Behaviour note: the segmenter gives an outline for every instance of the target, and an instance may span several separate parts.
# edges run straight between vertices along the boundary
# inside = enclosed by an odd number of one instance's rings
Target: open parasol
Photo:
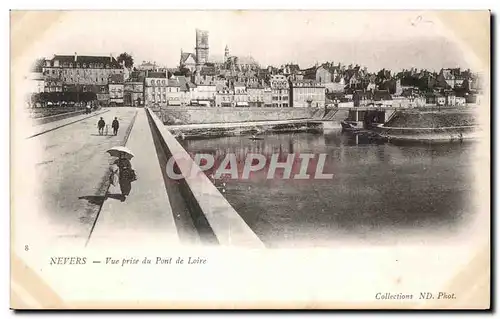
[[[123,146],[116,146],[107,150],[107,151],[111,156],[120,157],[120,155],[121,155],[130,160],[130,159],[134,157],[134,155],[131,150]]]

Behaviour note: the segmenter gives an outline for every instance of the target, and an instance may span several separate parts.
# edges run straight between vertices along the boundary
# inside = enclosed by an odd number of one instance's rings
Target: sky
[[[116,56],[122,52],[128,52],[133,56],[136,64],[146,61],[155,61],[161,66],[178,67],[181,48],[185,52],[194,52],[196,27],[209,32],[210,55],[223,55],[225,46],[229,46],[231,55],[252,55],[262,66],[273,65],[278,66],[289,62],[298,63],[303,69],[325,61],[347,64],[353,63],[365,66],[372,72],[384,68],[394,70],[408,69],[412,67],[438,70],[444,67],[469,67],[463,52],[446,29],[429,12],[407,11],[392,12],[340,11],[80,11],[65,13],[32,44],[32,55],[50,58],[55,54],[106,55],[112,54]]]

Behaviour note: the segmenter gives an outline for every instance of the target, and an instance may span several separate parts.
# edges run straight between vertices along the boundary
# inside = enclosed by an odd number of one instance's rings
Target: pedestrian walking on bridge
[[[122,195],[121,197],[121,201],[125,201],[126,197],[130,194],[131,188],[131,183],[137,179],[135,171],[132,167],[130,160],[134,156],[130,150],[125,147],[121,146],[117,146],[112,148],[107,151],[110,155],[118,157],[114,162],[111,169],[111,174],[110,181],[114,186],[116,179],[116,174],[118,174],[118,181]]]
[[[117,118],[116,116],[112,123],[113,133],[116,137],[119,127],[119,120],[118,122]]]
[[[103,118],[102,116],[98,122],[98,127],[99,135],[103,135],[103,133],[105,125],[105,120],[104,122]]]

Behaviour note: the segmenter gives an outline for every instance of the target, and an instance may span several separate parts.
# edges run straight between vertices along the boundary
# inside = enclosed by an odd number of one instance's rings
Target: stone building
[[[196,69],[196,58],[195,54],[187,52],[182,52],[181,50],[180,64],[180,68],[185,68],[189,70],[190,72],[194,72]]]
[[[218,89],[216,93],[215,102],[216,107],[231,107],[235,106],[234,95],[234,91],[230,89],[227,87],[218,88]]]
[[[272,92],[272,107],[290,107],[289,96],[289,83],[287,79],[284,75],[272,75],[270,79],[270,85]]]
[[[290,106],[295,107],[309,107],[322,108],[325,106],[326,96],[325,97],[326,91],[325,86],[322,84],[313,80],[296,80],[294,81],[290,81]]]
[[[110,106],[123,106],[124,102],[124,78],[123,74],[111,74],[108,80],[109,94],[109,100]]]
[[[46,92],[92,92],[96,94],[98,100],[106,105],[109,101],[108,82],[109,77],[114,74],[124,74],[124,67],[118,63],[116,59],[111,55],[109,57],[103,56],[81,56],[76,53],[73,55],[56,55],[51,59],[46,59],[43,66],[42,71],[44,78]]]
[[[147,72],[145,77],[144,86],[144,105],[147,107],[156,107],[167,106],[167,92],[168,80],[166,72]]]
[[[235,107],[245,107],[249,106],[248,101],[248,93],[245,84],[240,82],[234,82],[233,85]]]
[[[129,79],[124,83],[124,105],[131,106],[140,107],[144,105],[144,84],[145,76],[146,72],[132,72]]]
[[[248,103],[250,107],[263,107],[264,105],[265,87],[262,85],[258,83],[252,83],[247,87],[248,99]]]
[[[182,94],[180,84],[178,79],[177,78],[167,79],[166,95],[167,103],[168,106],[181,106],[182,102]]]
[[[191,92],[191,105],[210,106],[216,106],[216,96],[217,92],[215,84],[197,84],[195,88]]]

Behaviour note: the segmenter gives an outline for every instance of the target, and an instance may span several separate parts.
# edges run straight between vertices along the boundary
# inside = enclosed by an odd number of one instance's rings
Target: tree
[[[134,63],[133,59],[131,55],[125,52],[123,53],[121,53],[117,58],[118,63],[122,64],[122,61],[125,61],[125,67],[130,68],[132,67]]]

